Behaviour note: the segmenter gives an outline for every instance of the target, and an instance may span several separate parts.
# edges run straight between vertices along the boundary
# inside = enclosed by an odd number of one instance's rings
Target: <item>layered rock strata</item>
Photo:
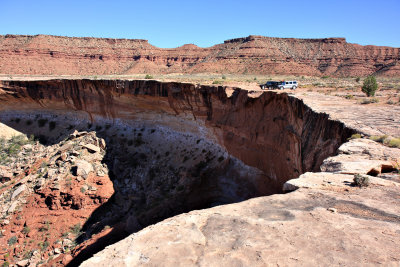
[[[104,75],[146,73],[197,73],[268,74],[298,75],[363,76],[370,74],[375,74],[387,76],[398,76],[400,72],[400,49],[391,47],[352,44],[341,38],[307,39],[283,38],[275,38],[259,36],[251,36],[229,40],[207,48],[201,48],[193,44],[171,49],[159,48],[149,44],[147,40],[139,40],[95,38],[81,38],[40,35],[31,36],[19,35],[0,36],[0,73],[5,74],[72,75]]]
[[[300,100],[286,94],[267,92],[256,98],[251,98],[249,92],[240,89],[156,81],[86,80],[49,80],[45,81],[3,81],[0,86],[0,122],[29,135],[33,134],[44,144],[53,144],[65,139],[76,129],[93,131],[106,142],[101,147],[106,151],[102,160],[113,183],[115,193],[106,204],[98,208],[83,226],[85,232],[77,242],[83,242],[108,225],[114,227],[113,234],[121,238],[166,218],[180,213],[282,192],[282,185],[288,180],[310,171],[317,171],[326,158],[335,154],[338,147],[348,139],[355,131],[346,127],[340,122],[329,120],[328,115],[314,112]],[[91,166],[75,160],[76,170],[74,175],[85,176],[85,169],[91,170]],[[82,250],[71,264],[77,264],[94,252]],[[83,144],[84,149],[95,152],[96,148]],[[105,242],[96,244],[100,248],[111,243]]]

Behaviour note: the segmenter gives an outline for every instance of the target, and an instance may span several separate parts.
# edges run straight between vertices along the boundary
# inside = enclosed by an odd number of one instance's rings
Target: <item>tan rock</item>
[[[90,172],[94,171],[92,164],[84,160],[77,159],[75,162],[75,169],[76,167],[75,175],[77,176],[81,176],[85,178],[87,177]]]
[[[82,146],[87,149],[88,149],[88,151],[93,153],[100,152],[100,148],[99,147],[92,144],[86,144]]]

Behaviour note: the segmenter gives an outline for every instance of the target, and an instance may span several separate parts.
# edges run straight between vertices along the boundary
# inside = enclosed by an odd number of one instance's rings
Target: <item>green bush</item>
[[[388,142],[388,146],[393,147],[395,147],[400,148],[400,138],[393,138]]]
[[[359,81],[360,83],[360,77],[356,77],[355,81],[358,83]]]
[[[369,76],[364,80],[362,88],[362,92],[364,92],[368,97],[373,96],[374,96],[377,89],[378,89],[378,85],[374,76]]]
[[[148,74],[146,74],[145,79],[153,79],[153,76]]]
[[[214,84],[221,84],[224,82],[217,80],[215,80],[211,83]]]
[[[388,138],[388,136],[387,135],[383,135],[381,136],[370,136],[370,139],[376,142],[383,143],[385,143]]]
[[[361,188],[361,187],[365,187],[369,186],[370,180],[369,182],[369,177],[358,174],[355,174],[353,180],[353,185],[357,186]]]
[[[18,240],[16,236],[12,236],[12,237],[8,239],[8,245],[11,246],[15,244],[16,242],[17,244],[17,240]]]
[[[354,134],[348,139],[350,140],[354,139],[358,139],[362,137],[361,134],[357,133],[355,134]]]

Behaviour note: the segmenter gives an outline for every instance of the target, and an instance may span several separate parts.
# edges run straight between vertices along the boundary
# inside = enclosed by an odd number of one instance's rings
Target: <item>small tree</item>
[[[375,91],[378,89],[378,85],[374,76],[369,76],[364,80],[362,88],[362,92],[364,92],[368,97],[373,96],[375,95]]]

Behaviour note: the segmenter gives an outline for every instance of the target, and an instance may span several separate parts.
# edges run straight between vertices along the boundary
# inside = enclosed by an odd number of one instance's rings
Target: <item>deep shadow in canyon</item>
[[[203,86],[181,83],[163,83],[155,81],[132,81],[50,80],[46,81],[2,82],[0,88],[0,121],[28,135],[33,134],[48,145],[56,143],[65,138],[76,129],[80,131],[96,131],[97,136],[106,140],[106,153],[103,162],[108,168],[115,192],[109,201],[93,212],[83,227],[83,234],[76,240],[81,243],[100,231],[107,225],[114,229],[109,233],[81,251],[77,251],[69,266],[76,266],[105,247],[147,226],[181,213],[244,200],[254,197],[280,193],[283,182],[309,171],[318,171],[323,160],[336,153],[337,148],[355,132],[345,127],[342,123],[329,120],[326,114],[315,113],[300,100],[285,94],[266,92],[257,98],[251,98],[246,91],[232,87],[232,95],[228,96],[224,87]]]

